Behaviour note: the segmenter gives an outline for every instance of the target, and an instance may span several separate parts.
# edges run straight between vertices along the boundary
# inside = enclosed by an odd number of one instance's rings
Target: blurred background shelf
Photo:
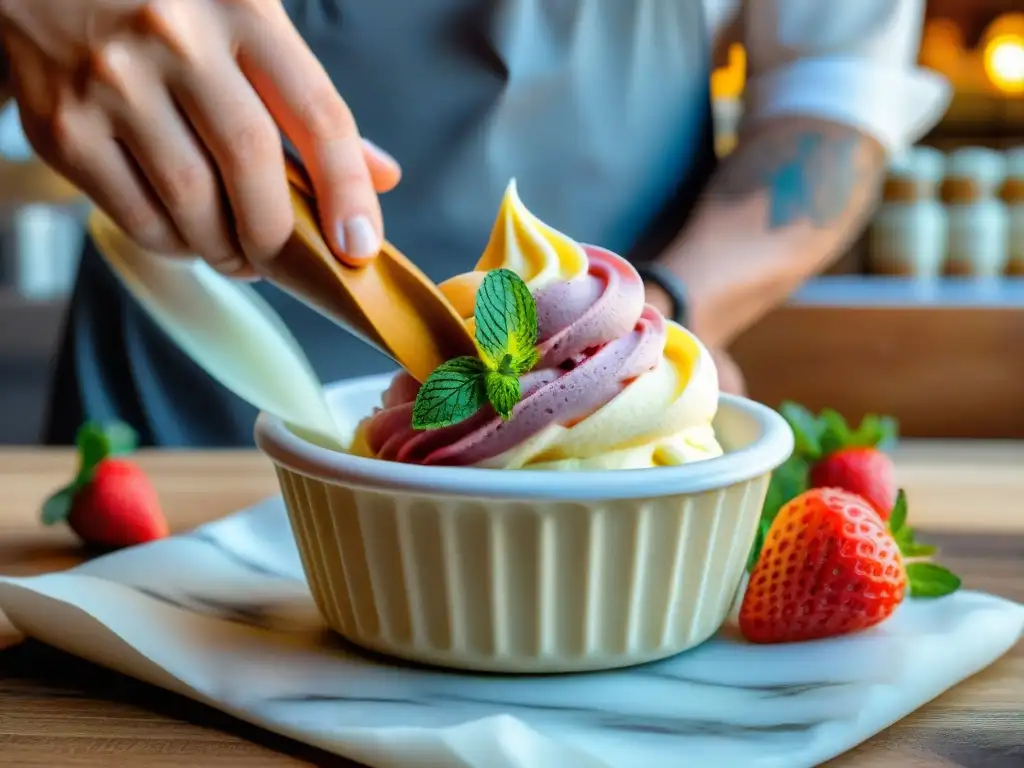
[[[898,417],[904,434],[917,437],[1024,439],[1024,304],[998,301],[972,303],[958,288],[919,300],[912,289],[902,292],[891,287],[871,296],[876,278],[865,278],[866,285],[849,292],[841,303],[832,300],[836,286],[808,286],[805,293],[830,293],[830,302],[799,298],[770,314],[736,341],[731,350],[747,379],[750,396],[774,407],[788,398],[814,409],[833,407],[849,419],[860,419],[866,412],[885,413]]]

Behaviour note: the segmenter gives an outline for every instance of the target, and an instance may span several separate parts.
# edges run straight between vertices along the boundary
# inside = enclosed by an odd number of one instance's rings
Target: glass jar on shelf
[[[918,146],[895,158],[890,166],[883,188],[882,200],[874,216],[869,235],[869,271],[875,274],[910,277],[933,278],[941,275],[946,252],[948,231],[945,208],[938,199],[938,190],[944,174],[945,155],[932,147]]]
[[[992,278],[1003,275],[1009,256],[1009,219],[1007,207],[998,194],[1006,175],[1005,158],[1002,152],[982,147],[965,147],[950,154],[947,160],[946,177],[942,186],[942,198],[946,205],[948,225],[948,251],[945,272],[950,275]]]
[[[1006,207],[1008,220],[1009,238],[1007,269],[1007,274],[1013,276],[1024,276],[1024,146],[1020,146],[1006,152],[1006,177],[1001,192],[1001,197]]]

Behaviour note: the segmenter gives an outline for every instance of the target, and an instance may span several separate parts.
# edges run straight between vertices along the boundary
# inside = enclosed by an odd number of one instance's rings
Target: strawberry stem
[[[71,511],[75,495],[90,482],[98,465],[105,459],[111,456],[128,454],[135,450],[137,443],[136,432],[129,426],[121,422],[115,422],[105,425],[87,421],[80,428],[76,436],[79,463],[76,474],[72,481],[47,498],[42,509],[41,520],[43,524],[49,526],[66,520]]]

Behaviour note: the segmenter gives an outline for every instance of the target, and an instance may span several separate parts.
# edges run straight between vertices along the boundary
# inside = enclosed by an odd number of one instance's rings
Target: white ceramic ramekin
[[[274,462],[312,595],[326,622],[346,639],[367,649],[418,662],[463,669],[516,673],[568,672],[623,667],[667,657],[702,643],[721,627],[733,602],[756,530],[771,471],[791,454],[794,439],[786,422],[771,409],[742,398],[722,396],[715,427],[726,456],[677,467],[639,470],[558,472],[413,466],[357,457],[321,448],[296,436],[279,419],[262,413],[256,423],[256,443]],[[390,375],[350,380],[328,388],[328,400],[340,423],[354,424],[378,405]]]

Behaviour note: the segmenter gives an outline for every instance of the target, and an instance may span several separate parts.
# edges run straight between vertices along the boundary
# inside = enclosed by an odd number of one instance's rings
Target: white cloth
[[[281,499],[276,498],[185,534],[113,554],[65,572],[24,579],[0,577],[0,608],[24,633],[105,666],[203,702],[255,724],[377,768],[677,768],[811,768],[849,749],[996,660],[1016,643],[1024,623],[1024,606],[968,591],[935,601],[911,600],[881,627],[856,635],[811,643],[753,646],[742,642],[731,627],[695,650],[655,664],[607,673],[544,677],[459,674],[396,663],[362,654],[327,634],[309,595]]]
[[[732,22],[739,22],[741,39],[747,51],[749,72],[745,93],[744,125],[783,116],[810,116],[849,125],[876,139],[892,155],[915,143],[940,120],[948,105],[952,92],[945,78],[916,64],[923,24],[925,0],[705,0],[706,17],[714,34],[721,34]]]

